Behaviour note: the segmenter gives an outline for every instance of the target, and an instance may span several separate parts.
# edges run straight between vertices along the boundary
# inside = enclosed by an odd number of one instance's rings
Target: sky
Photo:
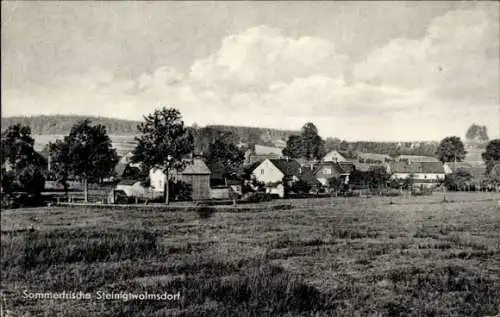
[[[125,2],[70,2],[2,1],[2,116],[45,114],[73,114],[111,117],[136,120],[160,107],[174,107],[180,110],[186,123],[255,126],[298,130],[307,122],[314,122],[322,136],[353,140],[393,141],[438,140],[450,135],[463,136],[471,123],[486,125],[490,138],[500,137],[499,28],[499,4],[495,2],[300,2],[296,1],[264,2]]]

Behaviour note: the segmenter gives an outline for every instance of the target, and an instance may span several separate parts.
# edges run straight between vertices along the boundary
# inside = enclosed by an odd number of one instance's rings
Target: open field
[[[500,196],[496,193],[447,193],[448,203],[441,203],[442,195],[401,198],[339,198],[284,200],[260,204],[258,210],[238,212],[229,208],[216,212],[210,217],[202,218],[195,212],[160,212],[153,210],[115,210],[47,208],[17,210],[2,212],[2,288],[7,308],[20,316],[29,311],[31,316],[327,316],[486,316],[500,313]],[[88,292],[96,295],[96,291],[143,293],[181,292],[181,299],[177,301],[152,301],[92,300],[46,300],[24,299],[23,290],[31,292]],[[292,204],[296,208],[288,210],[272,210],[278,204]],[[19,230],[31,226],[35,228],[33,232]]]

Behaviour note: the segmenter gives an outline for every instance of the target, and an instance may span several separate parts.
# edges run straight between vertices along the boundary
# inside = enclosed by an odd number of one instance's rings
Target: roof
[[[392,162],[390,165],[390,169],[392,173],[410,173],[417,174],[425,173],[436,174],[444,174],[445,172],[443,164],[440,162],[409,162],[411,163],[403,162]]]
[[[310,169],[302,167],[296,160],[284,159],[270,159],[271,163],[277,167],[284,175],[289,177],[294,176],[313,185],[319,184],[319,181],[314,177],[313,173]]]
[[[490,169],[490,174],[488,175],[493,176],[500,176],[500,162],[496,162],[493,166],[491,170]]]
[[[354,169],[354,164],[351,162],[340,162],[338,163],[346,173],[351,173]]]
[[[354,169],[361,172],[367,172],[374,171],[378,169],[386,169],[386,166],[388,165],[380,164],[361,163],[357,163],[354,165]]]
[[[330,162],[322,162],[317,165],[313,172],[313,175],[315,175],[320,171],[322,167],[327,166],[331,167],[336,169],[339,174],[350,174],[352,170],[351,171],[352,163],[351,166],[350,166],[346,164],[342,164],[334,162],[328,161]]]
[[[119,163],[115,165],[114,171],[118,177],[122,177],[123,176],[125,172],[127,167],[128,167],[128,163]]]
[[[358,154],[357,152],[358,159],[362,159],[366,161],[366,160],[384,162],[389,161],[393,161],[393,158],[388,155],[384,154],[370,153],[365,153],[359,152]]]
[[[333,150],[329,152],[321,159],[324,161],[331,161],[334,156],[338,161],[345,161],[346,159],[343,155],[338,152],[340,151],[334,150]]]
[[[267,146],[255,144],[254,154],[257,155],[265,155],[272,154],[280,156],[282,155],[282,151],[280,148],[276,147]]]
[[[120,180],[117,184],[118,185],[131,185],[129,186],[133,185],[138,182],[138,180],[126,179],[122,179],[124,180]]]
[[[438,158],[427,156],[407,155],[401,155],[396,158],[396,161],[406,160],[416,162],[439,162]]]
[[[188,164],[182,172],[183,175],[191,174],[204,175],[210,175],[211,173],[210,169],[207,166],[201,159],[193,159],[191,164]]]

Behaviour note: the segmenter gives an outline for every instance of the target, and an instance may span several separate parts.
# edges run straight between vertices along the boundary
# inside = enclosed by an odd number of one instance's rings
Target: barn
[[[204,162],[200,159],[194,159],[191,164],[187,165],[184,170],[181,174],[181,180],[186,183],[191,185],[192,189],[192,200],[204,200],[210,198],[210,178],[211,172]]]
[[[176,179],[181,181],[190,185],[192,189],[192,200],[202,200],[210,198],[210,178],[211,172],[204,162],[200,159],[196,158],[189,161],[183,171],[179,173],[174,173],[177,175],[172,175],[170,179]],[[156,169],[151,169],[149,175],[152,189],[156,192],[163,192],[165,188],[166,177],[162,170]]]

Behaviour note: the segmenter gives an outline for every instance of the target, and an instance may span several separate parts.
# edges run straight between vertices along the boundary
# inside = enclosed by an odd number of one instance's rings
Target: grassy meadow
[[[498,193],[447,193],[447,203],[442,203],[442,195],[412,197],[300,199],[268,202],[241,211],[225,208],[212,213],[169,212],[154,210],[113,210],[70,208],[45,208],[3,211],[1,219],[2,229],[1,278],[4,308],[16,316],[297,316],[488,316],[500,314],[500,198]],[[178,301],[69,300],[40,300],[23,298],[23,289],[32,292],[120,292],[143,293],[180,292],[181,297]],[[278,210],[276,204],[290,204],[295,208]],[[32,224],[35,230],[23,230]]]

